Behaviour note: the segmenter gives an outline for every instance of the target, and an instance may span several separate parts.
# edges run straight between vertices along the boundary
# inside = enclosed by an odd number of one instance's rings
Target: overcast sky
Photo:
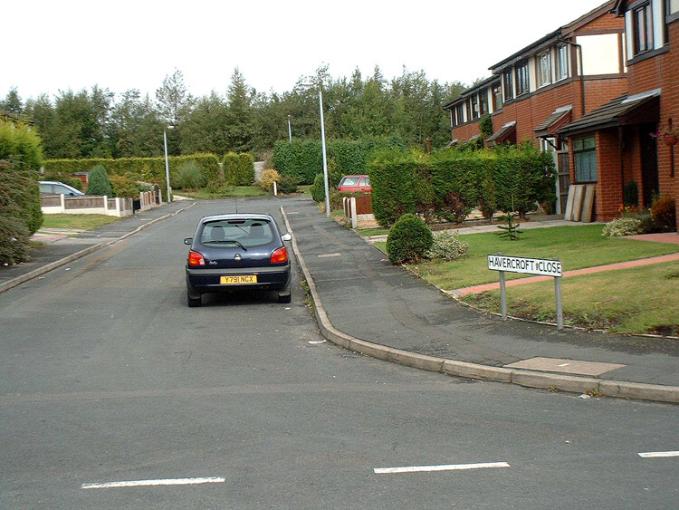
[[[23,99],[70,88],[76,90],[97,84],[117,92],[133,87],[152,94],[165,76],[176,68],[182,71],[191,94],[198,95],[226,91],[233,68],[238,65],[250,85],[261,91],[288,91],[301,74],[311,74],[320,64],[327,63],[333,76],[349,75],[357,65],[366,75],[378,64],[387,78],[400,74],[404,65],[410,70],[424,70],[430,79],[469,82],[489,74],[486,68],[537,39],[600,5],[604,0],[445,0],[342,0],[333,2],[305,0],[193,0],[189,1],[167,0],[4,0],[1,8],[3,51],[0,60],[0,97],[15,85]]]

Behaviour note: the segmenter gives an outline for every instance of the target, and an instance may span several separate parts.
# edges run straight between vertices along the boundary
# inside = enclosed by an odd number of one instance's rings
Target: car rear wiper
[[[247,248],[238,241],[236,240],[220,240],[222,241],[214,240],[210,240],[208,241],[204,241],[203,244],[217,244],[232,243],[238,245],[243,251],[247,251]]]

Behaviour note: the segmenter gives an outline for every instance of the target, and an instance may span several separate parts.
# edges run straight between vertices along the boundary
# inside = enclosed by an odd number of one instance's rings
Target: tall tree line
[[[371,75],[364,77],[358,69],[349,77],[332,78],[325,66],[309,76],[302,76],[290,91],[264,93],[251,88],[238,68],[233,71],[228,89],[222,94],[215,92],[203,97],[193,97],[187,89],[182,73],[176,70],[165,78],[153,96],[131,89],[117,95],[97,85],[88,90],[61,91],[53,97],[44,94],[23,101],[17,89],[11,89],[0,103],[0,113],[22,118],[34,125],[42,139],[45,156],[49,158],[156,156],[163,153],[163,129],[167,128],[169,151],[173,154],[261,151],[271,148],[276,141],[288,138],[288,118],[295,138],[319,137],[318,85],[323,87],[326,133],[329,138],[395,137],[408,144],[442,146],[450,139],[449,120],[442,107],[448,101],[458,96],[464,87],[460,82],[444,83],[428,79],[424,72],[403,70],[400,76],[387,81],[377,66]]]

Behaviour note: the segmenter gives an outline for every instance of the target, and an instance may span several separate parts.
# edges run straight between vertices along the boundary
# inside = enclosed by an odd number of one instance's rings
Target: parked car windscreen
[[[357,177],[344,177],[340,182],[340,186],[357,186],[358,184],[359,178]]]
[[[243,247],[247,248],[266,245],[270,243],[274,240],[275,234],[269,221],[258,219],[245,219],[235,220],[217,220],[204,223],[202,229],[200,236],[200,240],[201,244],[208,244],[212,246],[217,246],[232,247],[239,244]]]

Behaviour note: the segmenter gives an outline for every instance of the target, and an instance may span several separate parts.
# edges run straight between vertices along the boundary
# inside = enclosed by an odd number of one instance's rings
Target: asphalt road
[[[201,215],[234,211],[234,202],[203,202],[120,243],[0,295],[0,509],[323,509],[508,508],[535,509],[670,509],[679,507],[679,457],[641,458],[638,453],[679,450],[679,407],[611,399],[587,399],[496,384],[464,381],[364,358],[322,342],[297,284],[290,305],[255,296],[212,298],[201,309],[186,308],[182,266],[187,248],[182,243]],[[501,467],[376,475],[379,468],[475,464],[504,463]],[[239,201],[240,212],[278,211],[278,200]],[[148,484],[140,487],[86,488],[82,485],[141,480]],[[188,479],[193,485],[157,485],[166,480]]]

